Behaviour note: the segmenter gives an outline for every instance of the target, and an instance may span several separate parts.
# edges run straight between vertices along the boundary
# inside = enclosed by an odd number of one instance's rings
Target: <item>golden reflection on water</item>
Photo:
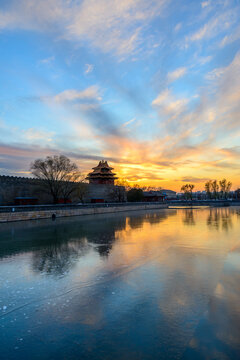
[[[189,345],[184,349],[186,358],[195,358],[198,354],[204,358],[228,358],[216,343],[219,342],[230,349],[239,347],[240,341],[240,248],[240,218],[238,209],[230,208],[197,209],[199,210],[186,209],[172,210],[127,217],[125,227],[115,231],[113,245],[107,258],[102,265],[104,269],[108,271],[112,280],[120,277],[122,282],[139,294],[134,301],[140,303],[147,301],[145,296],[157,298],[159,314],[154,316],[164,316],[167,336],[160,341],[170,341],[168,331],[172,331],[174,335],[174,344],[170,344],[169,355],[174,357],[174,350],[176,346],[181,347],[184,342]],[[69,320],[89,324],[97,329],[101,326],[105,316],[101,299],[95,298],[88,306],[88,311],[83,311],[86,306],[86,300],[80,301]],[[115,301],[112,296],[104,292],[104,298],[111,307]],[[145,277],[133,275],[145,268]],[[116,305],[117,312],[122,310]],[[136,304],[132,303],[132,312]],[[150,317],[150,312],[145,315]],[[149,288],[147,283],[151,284]]]
[[[238,210],[230,208],[209,208],[211,209],[195,210],[189,209],[169,210],[162,212],[151,214],[147,214],[141,217],[134,217],[128,216],[126,219],[126,225],[124,229],[114,231],[116,241],[110,254],[110,257],[114,257],[114,264],[121,261],[125,263],[128,263],[142,257],[155,256],[162,253],[171,247],[179,246],[186,248],[194,248],[194,252],[203,249],[214,250],[219,248],[224,251],[228,251],[233,246],[239,243],[238,231],[240,218]],[[231,237],[227,237],[225,233],[232,229]]]
[[[111,274],[111,278],[124,277],[124,281],[128,281],[132,271],[145,266],[154,266],[163,269],[169,275],[168,283],[159,303],[159,310],[170,319],[178,313],[178,317],[188,311],[190,317],[193,306],[195,313],[199,312],[194,306],[194,294],[203,294],[216,292],[216,296],[223,292],[223,285],[218,282],[226,260],[230,260],[232,249],[240,248],[239,232],[240,228],[240,218],[237,209],[221,208],[194,210],[190,209],[168,210],[136,216],[129,215],[126,219],[125,227],[115,231],[113,244],[108,256],[100,266]],[[91,322],[93,318],[94,308],[98,309],[96,319],[99,319],[99,307],[94,302],[91,314]],[[240,304],[234,300],[235,307],[240,308]],[[85,312],[83,316],[86,322],[88,317]],[[226,233],[231,230],[231,236],[226,236]],[[240,288],[236,291],[240,296]]]
[[[167,346],[170,359],[180,354],[186,359],[201,358],[218,359],[237,358],[233,352],[240,347],[240,208],[223,208],[193,209],[174,209],[113,215],[91,218],[66,220],[40,228],[36,222],[31,224],[30,234],[35,238],[30,252],[27,242],[21,241],[19,253],[14,253],[16,263],[22,259],[25,252],[30,260],[24,263],[24,267],[18,266],[19,278],[22,268],[27,275],[27,286],[41,276],[42,288],[36,288],[39,298],[43,297],[46,290],[48,298],[53,297],[57,305],[42,303],[41,314],[41,321],[47,324],[56,322],[57,330],[64,326],[86,326],[92,331],[104,330],[104,345],[110,349],[121,344],[120,340],[113,344],[112,333],[119,335],[119,340],[126,333],[125,341],[131,338],[131,333],[140,332],[140,342],[144,343],[146,336],[153,349],[160,351],[162,346]],[[94,348],[93,335],[84,340],[88,350]],[[8,244],[3,253],[8,256],[14,249]],[[15,233],[19,234],[20,225],[14,225]],[[26,231],[18,238],[27,239]],[[9,275],[10,261],[5,272]]]

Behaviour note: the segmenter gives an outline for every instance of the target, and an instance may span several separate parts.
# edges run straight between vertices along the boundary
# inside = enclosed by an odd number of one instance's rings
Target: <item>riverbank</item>
[[[30,206],[0,207],[0,223],[29,220],[44,219],[74,216],[92,215],[96,214],[113,213],[129,211],[144,210],[159,209],[163,209],[168,208],[168,204],[159,203],[149,204],[132,204],[130,203],[124,204],[112,204],[90,205],[76,205],[54,206],[50,205],[40,206]]]
[[[120,203],[98,204],[90,204],[78,205],[74,204],[58,205],[46,205],[24,206],[0,206],[0,223],[29,220],[44,219],[74,216],[91,215],[97,214],[112,213],[131,211],[144,210],[174,208],[185,207],[189,208],[210,206],[211,207],[217,207],[240,206],[240,201],[232,201],[228,200],[224,201],[213,201],[215,200],[203,201],[194,200],[192,201],[171,201],[164,203],[160,202],[152,203]]]

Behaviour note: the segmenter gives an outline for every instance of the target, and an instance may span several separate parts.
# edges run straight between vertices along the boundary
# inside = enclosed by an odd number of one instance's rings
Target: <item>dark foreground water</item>
[[[100,215],[93,217],[76,217],[69,219],[46,220],[0,225],[0,359],[105,359],[132,359],[240,359],[240,208],[216,208],[212,209],[177,209],[122,214]]]

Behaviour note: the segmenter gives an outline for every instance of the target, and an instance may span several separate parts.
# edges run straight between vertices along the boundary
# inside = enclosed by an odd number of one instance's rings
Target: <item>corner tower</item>
[[[94,167],[92,172],[90,172],[86,178],[89,182],[91,184],[107,184],[114,185],[114,180],[116,180],[117,179],[116,174],[112,172],[113,168],[108,165],[107,161],[102,160],[102,161],[99,162],[98,166]]]

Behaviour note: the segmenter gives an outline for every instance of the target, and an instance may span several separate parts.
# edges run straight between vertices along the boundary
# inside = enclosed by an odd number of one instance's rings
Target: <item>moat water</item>
[[[35,359],[101,359],[105,360],[174,359],[240,359],[240,207],[225,208],[185,209],[170,209],[155,211],[77,217],[6,224],[0,224],[0,360]]]

